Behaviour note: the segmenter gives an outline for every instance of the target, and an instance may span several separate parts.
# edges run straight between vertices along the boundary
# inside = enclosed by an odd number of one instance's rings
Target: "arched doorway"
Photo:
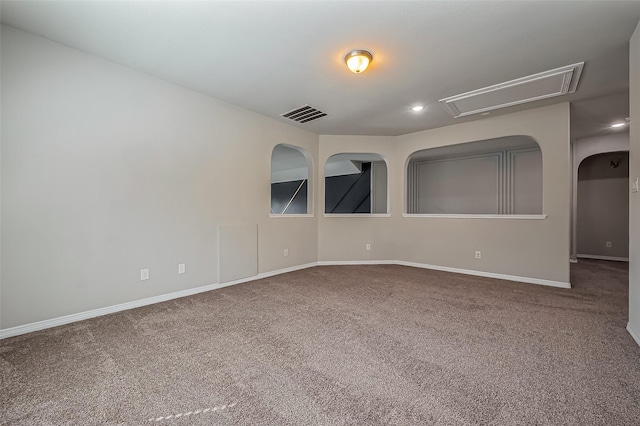
[[[629,251],[629,198],[628,194],[629,174],[629,151],[614,152],[597,154],[585,158],[578,166],[577,193],[577,257],[609,260],[628,261]]]

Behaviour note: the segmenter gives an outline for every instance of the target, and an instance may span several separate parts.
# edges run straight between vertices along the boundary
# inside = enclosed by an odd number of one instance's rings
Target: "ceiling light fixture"
[[[372,59],[371,53],[365,50],[353,50],[345,56],[345,61],[347,66],[351,72],[356,73],[361,73],[365,71]]]
[[[620,122],[614,123],[609,126],[611,128],[619,128],[624,126],[629,123],[629,118],[627,117],[624,122]]]
[[[424,108],[424,106],[420,105],[416,105],[411,108],[411,110],[415,112],[419,112],[423,110]]]

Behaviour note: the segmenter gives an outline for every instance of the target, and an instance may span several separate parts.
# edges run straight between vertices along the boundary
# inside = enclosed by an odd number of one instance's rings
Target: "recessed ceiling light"
[[[614,123],[609,126],[611,128],[620,128],[624,126],[629,123],[630,120],[628,116],[624,121]]]
[[[421,111],[425,108],[424,107],[423,105],[416,105],[411,108],[412,111],[417,112]]]

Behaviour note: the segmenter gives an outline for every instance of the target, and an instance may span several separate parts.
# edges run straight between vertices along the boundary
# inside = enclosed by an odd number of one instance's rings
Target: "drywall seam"
[[[628,323],[626,328],[629,333],[638,345],[640,346],[640,333],[636,333],[632,328],[630,323]]]
[[[115,305],[41,321],[8,328],[0,331],[0,340],[7,338],[63,325],[100,316],[171,300],[247,282],[267,278],[272,276],[316,266],[316,262],[300,265],[258,274],[253,276],[223,283],[217,283],[160,295]]]

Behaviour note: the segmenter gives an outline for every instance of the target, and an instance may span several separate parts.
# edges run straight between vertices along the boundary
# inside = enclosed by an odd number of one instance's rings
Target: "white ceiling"
[[[573,131],[585,136],[599,133],[610,118],[592,117],[593,111],[618,111],[621,119],[628,115],[628,102],[618,95],[628,92],[628,41],[640,17],[640,1],[548,1],[466,2],[390,1],[382,2],[342,1],[256,2],[77,2],[1,1],[2,22],[181,85],[285,122],[279,114],[308,103],[330,115],[315,122],[294,125],[322,134],[398,135],[483,118],[478,116],[453,119],[437,101],[442,98],[581,61],[586,63],[577,92],[573,94],[492,112],[493,115],[570,100],[575,103]],[[342,59],[353,48],[366,48],[375,55],[369,70],[359,76],[348,72]],[[411,113],[408,108],[418,103],[427,105],[422,113]]]

